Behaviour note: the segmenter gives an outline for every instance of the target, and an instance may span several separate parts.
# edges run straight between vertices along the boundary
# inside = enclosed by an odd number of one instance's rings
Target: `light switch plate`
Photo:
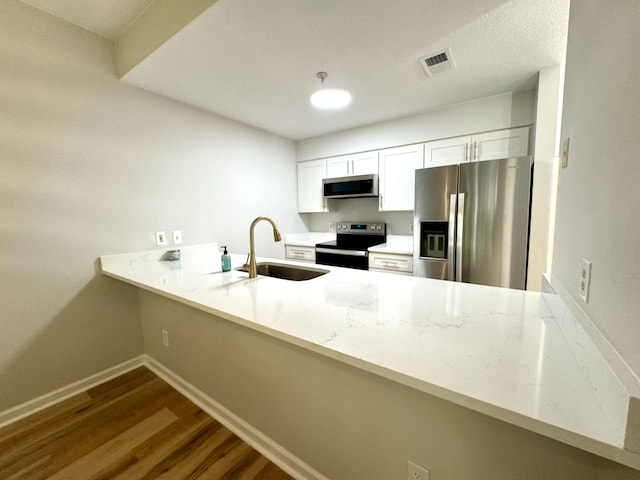
[[[562,149],[561,160],[561,164],[562,168],[566,168],[568,166],[569,156],[569,145],[570,139],[569,137],[563,142]]]
[[[584,258],[582,260],[581,274],[579,289],[579,294],[586,304],[589,300],[589,296],[591,273],[591,269],[592,265],[590,261]]]
[[[155,233],[155,242],[157,246],[163,246],[167,245],[167,240],[166,235],[164,231],[158,231],[156,232]]]
[[[173,244],[181,244],[182,242],[182,233],[179,229],[178,231],[173,231],[172,234],[173,240]]]

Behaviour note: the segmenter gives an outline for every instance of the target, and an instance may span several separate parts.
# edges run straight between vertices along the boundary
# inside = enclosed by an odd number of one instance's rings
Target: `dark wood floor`
[[[0,429],[0,479],[124,479],[128,480],[143,479],[290,479],[292,478],[143,366],[17,422]]]

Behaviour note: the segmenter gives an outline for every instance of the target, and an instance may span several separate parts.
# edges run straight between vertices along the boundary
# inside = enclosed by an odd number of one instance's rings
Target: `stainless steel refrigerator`
[[[525,289],[526,282],[532,166],[530,156],[498,160],[484,161],[415,170],[414,242],[414,276],[451,280],[477,284],[520,289]]]

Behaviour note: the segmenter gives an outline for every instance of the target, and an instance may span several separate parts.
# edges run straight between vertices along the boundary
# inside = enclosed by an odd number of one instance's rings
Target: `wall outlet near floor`
[[[173,244],[181,244],[182,242],[182,232],[179,230],[177,230],[172,232],[173,240]]]
[[[169,347],[169,336],[168,331],[163,329],[162,332],[162,342],[165,347]]]
[[[408,460],[407,463],[407,480],[430,480],[430,474],[429,470]]]
[[[589,296],[591,273],[591,269],[592,265],[590,261],[584,258],[583,257],[580,277],[579,294],[584,301],[587,304],[589,300]]]
[[[164,231],[158,231],[156,232],[155,233],[155,242],[157,246],[163,246],[167,245],[167,240],[166,235]]]

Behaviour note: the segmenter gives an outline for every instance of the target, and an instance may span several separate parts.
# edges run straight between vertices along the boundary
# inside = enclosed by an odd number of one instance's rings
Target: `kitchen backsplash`
[[[375,198],[331,199],[328,202],[329,212],[325,213],[319,213],[299,214],[310,231],[314,231],[321,232],[328,231],[329,223],[335,224],[342,221],[383,222],[387,223],[387,233],[393,235],[412,235],[413,211],[389,212],[379,212],[378,207],[379,199]]]

